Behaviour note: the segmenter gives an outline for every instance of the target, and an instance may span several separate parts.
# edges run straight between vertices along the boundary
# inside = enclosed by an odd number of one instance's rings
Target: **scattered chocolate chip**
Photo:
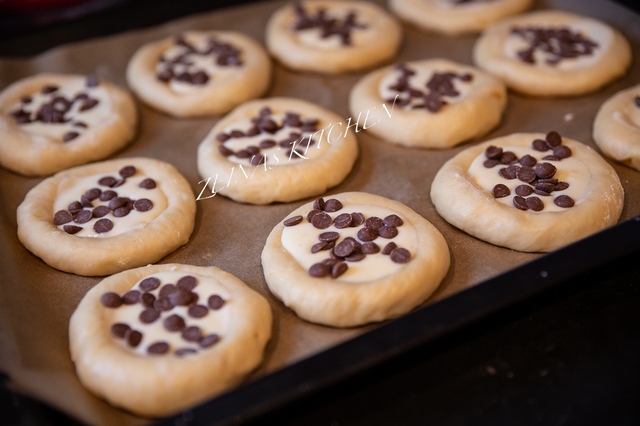
[[[150,200],[145,198],[141,198],[141,199],[136,200],[133,205],[134,209],[137,211],[141,212],[145,212],[151,210],[153,207],[153,202]]]
[[[323,263],[316,263],[311,266],[308,271],[310,276],[320,278],[329,275],[331,267]]]
[[[154,322],[160,317],[161,313],[161,311],[150,307],[151,308],[144,309],[139,315],[139,320],[144,324],[149,324]]]
[[[185,340],[191,342],[197,342],[201,339],[202,335],[202,331],[200,327],[196,326],[190,326],[183,329],[182,329],[181,333],[181,337]]]
[[[390,239],[394,238],[398,235],[398,231],[396,227],[391,225],[386,225],[384,226],[378,230],[378,235],[383,238]]]
[[[117,338],[124,339],[125,336],[130,327],[128,324],[122,323],[115,323],[110,327],[110,331],[111,335]]]
[[[513,201],[514,206],[519,209],[522,210],[528,210],[527,204],[526,203],[526,199],[522,196],[516,195],[518,196],[514,196]]]
[[[354,212],[356,213],[351,213],[352,218],[351,227],[358,227],[365,223],[365,218],[363,214],[358,212]]]
[[[79,135],[79,133],[74,131],[68,131],[63,134],[63,140],[64,142],[68,142],[78,137]]]
[[[125,206],[117,208],[113,211],[113,215],[118,218],[127,216],[130,212],[131,210],[129,207]]]
[[[118,180],[111,176],[107,176],[98,180],[98,184],[102,185],[103,186],[112,187],[117,181]]]
[[[551,131],[546,135],[545,139],[549,146],[552,148],[559,146],[562,144],[562,138],[559,133],[555,131]]]
[[[381,251],[380,247],[375,243],[373,242],[365,242],[361,245],[361,249],[362,253],[367,255],[370,254],[375,254]]]
[[[127,292],[122,296],[123,303],[127,305],[137,304],[140,300],[141,295],[140,291],[136,290],[131,290]]]
[[[156,188],[156,181],[150,178],[147,178],[140,182],[139,187],[146,189],[152,189]]]
[[[541,139],[535,139],[532,143],[532,147],[534,150],[542,152],[546,151],[551,148],[550,147],[546,141]]]
[[[333,242],[337,240],[340,236],[339,232],[335,232],[331,231],[332,232],[327,232],[321,233],[318,237],[319,241],[329,242]]]
[[[283,225],[288,227],[289,226],[294,226],[302,222],[303,218],[303,216],[299,215],[286,219],[283,223]]]
[[[145,307],[153,307],[154,301],[155,303],[156,298],[153,294],[149,293],[142,293],[141,297],[140,298],[141,304]]]
[[[501,157],[503,153],[503,148],[490,145],[485,151],[485,156],[489,159],[499,160]]]
[[[147,349],[147,353],[154,355],[161,355],[167,353],[169,350],[169,344],[165,342],[161,341],[162,342],[156,342],[150,345]]]
[[[544,206],[544,204],[540,199],[540,198],[533,196],[532,196],[525,199],[525,203],[527,207],[531,210],[535,211],[539,211],[543,210]]]
[[[564,145],[558,145],[553,148],[553,156],[558,158],[559,159],[563,159],[568,158],[572,155],[572,151],[571,150],[568,146]]]
[[[523,166],[534,167],[537,163],[537,162],[536,158],[528,154],[526,154],[517,161]]]
[[[396,248],[390,253],[390,257],[393,262],[402,264],[407,263],[411,260],[411,255],[409,251],[407,249],[403,248]]]
[[[535,167],[535,173],[537,177],[541,179],[545,179],[553,177],[557,171],[556,167],[551,164],[546,162],[541,162],[543,163],[538,163]]]
[[[221,296],[217,295],[212,295],[208,298],[207,302],[209,307],[213,310],[217,310],[221,309],[224,305],[225,301]]]
[[[554,184],[554,190],[557,191],[562,191],[568,188],[569,188],[569,183],[565,182],[558,182]]]
[[[115,308],[119,307],[123,304],[123,300],[117,293],[113,292],[105,292],[100,299],[102,305],[109,308]]]
[[[398,247],[396,243],[392,242],[390,242],[382,249],[381,253],[384,255],[388,255],[394,250]]]
[[[161,282],[158,278],[154,277],[147,277],[141,281],[139,285],[141,290],[145,292],[148,292],[158,288]]]
[[[220,339],[220,337],[216,334],[209,334],[209,335],[202,337],[199,342],[200,347],[205,348],[210,347],[217,343]]]
[[[510,166],[503,168],[498,171],[498,174],[505,179],[510,180],[514,179],[517,177],[517,173],[518,167],[514,165],[510,165]]]
[[[138,330],[128,329],[124,337],[125,340],[128,346],[134,348],[138,346],[142,340],[143,336],[141,332],[137,331]]]
[[[57,226],[65,224],[70,222],[74,219],[72,215],[69,211],[65,210],[59,210],[54,214],[53,223]]]
[[[102,191],[98,198],[101,201],[108,201],[116,197],[117,197],[117,193],[115,191],[111,190]]]
[[[351,225],[352,219],[352,215],[348,213],[343,213],[339,215],[334,219],[334,226],[339,229],[343,229],[348,227]]]
[[[75,201],[71,203],[70,203],[68,207],[69,212],[72,214],[76,214],[83,209],[82,205],[79,201]]]
[[[574,200],[570,197],[566,195],[560,195],[554,199],[554,203],[558,206],[564,208],[569,208],[574,206],[575,204]]]
[[[493,188],[491,192],[494,198],[503,198],[509,196],[511,193],[509,189],[506,185],[502,184],[496,184]]]
[[[129,165],[130,166],[126,166],[119,170],[119,175],[123,178],[127,178],[132,176],[136,174],[136,170],[135,166]]]
[[[515,188],[515,192],[518,196],[522,196],[525,197],[531,195],[534,191],[534,189],[529,185],[520,185]]]
[[[387,216],[383,219],[383,223],[386,225],[398,227],[403,225],[403,221],[399,216],[395,214],[392,214]]]
[[[203,305],[197,304],[189,307],[187,312],[190,317],[196,318],[200,318],[205,316],[208,312],[209,311],[207,307]]]
[[[314,227],[320,229],[325,229],[331,226],[332,220],[331,216],[324,212],[318,212],[316,215],[315,213],[311,219],[311,222]]]
[[[64,225],[63,228],[63,230],[69,234],[75,234],[82,230],[84,228],[74,225]]]
[[[176,314],[173,314],[164,319],[163,325],[167,331],[173,332],[182,330],[185,326],[185,322],[183,318]]]
[[[520,181],[524,182],[529,183],[535,180],[536,176],[536,172],[535,172],[534,168],[533,168],[529,166],[523,166],[516,169],[516,176]]]
[[[100,218],[106,216],[110,211],[110,210],[107,206],[101,205],[102,206],[98,206],[92,210],[92,217],[95,218]]]
[[[173,306],[186,306],[190,304],[192,299],[191,292],[177,287],[176,291],[171,292],[167,297]]]
[[[330,199],[325,202],[323,210],[326,212],[335,212],[341,210],[343,207],[342,203],[339,200],[335,199]]]

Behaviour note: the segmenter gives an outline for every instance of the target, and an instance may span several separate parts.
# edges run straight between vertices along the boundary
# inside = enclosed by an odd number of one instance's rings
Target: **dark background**
[[[607,259],[584,267],[581,272],[522,301],[516,302],[422,344],[400,350],[391,358],[352,374],[338,382],[317,388],[265,412],[240,414],[236,423],[294,425],[562,425],[640,425],[640,244],[632,243]],[[75,0],[58,0],[54,7],[44,7],[41,0],[0,0],[0,56],[30,56],[60,44],[153,25],[194,13],[239,4],[243,1],[167,0],[101,0],[86,2]],[[9,391],[6,376],[0,375],[0,426],[77,424],[73,420],[51,408]],[[169,419],[166,424],[205,424],[203,417]],[[640,11],[638,1],[619,0],[632,10]],[[544,262],[563,262],[563,256],[576,256],[575,250]],[[616,247],[615,241],[605,241],[605,245]],[[583,262],[592,261],[588,253]]]

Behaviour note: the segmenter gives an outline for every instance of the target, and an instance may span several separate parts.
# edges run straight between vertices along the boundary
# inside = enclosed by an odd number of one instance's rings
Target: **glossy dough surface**
[[[276,11],[269,19],[266,30],[266,44],[268,50],[274,58],[293,70],[333,74],[357,71],[375,66],[389,60],[395,56],[402,40],[402,27],[396,19],[379,6],[362,1],[322,0],[308,0],[300,2],[309,19],[303,23],[297,24],[297,14],[294,2]],[[326,11],[326,20],[314,20],[321,9]],[[342,42],[344,33],[348,34],[349,42]],[[300,30],[295,29],[296,24],[301,26]],[[355,13],[353,20],[348,16]]]
[[[200,185],[208,184],[199,195],[200,199],[220,194],[237,201],[255,204],[268,204],[274,202],[288,202],[319,194],[343,181],[350,171],[358,155],[357,139],[352,128],[348,129],[345,119],[330,111],[307,101],[291,98],[270,98],[246,102],[218,121],[198,147],[198,171],[203,180]],[[243,159],[233,155],[225,155],[219,150],[222,145],[228,146],[237,152],[248,146],[256,147],[266,140],[274,142],[274,146]],[[246,134],[255,126],[254,122],[265,108],[271,112],[264,117],[259,132],[251,137],[232,137],[222,143],[219,138],[221,134],[231,135],[234,130]],[[287,113],[296,115],[299,125],[283,125]],[[257,166],[249,163],[253,156],[267,160]],[[307,127],[299,122],[315,121],[308,132],[303,130]],[[274,122],[277,130],[267,130],[265,125]],[[299,154],[288,153],[292,147],[301,149]],[[310,135],[315,143],[305,148]]]
[[[471,1],[463,2],[451,0],[389,0],[389,8],[402,19],[422,29],[453,36],[463,34],[480,32],[489,25],[494,23],[505,17],[521,12],[531,7],[533,0],[513,0]]]
[[[404,224],[398,227],[399,235],[411,241],[411,260],[401,265],[391,263],[390,256],[379,253],[368,255],[372,258],[349,263],[351,269],[336,278],[311,276],[307,268],[297,261],[292,253],[283,246],[283,234],[285,227],[282,222],[276,225],[268,237],[262,253],[262,263],[266,281],[272,293],[304,320],[337,327],[350,327],[397,317],[420,305],[433,293],[447,273],[450,263],[449,249],[442,235],[431,223],[403,204],[372,194],[357,192],[349,192],[324,197],[325,202],[331,199],[338,199],[343,204],[343,209],[329,214],[333,218],[342,213],[352,213],[356,209],[371,206],[396,214],[403,220]],[[334,225],[325,229],[317,229],[305,219],[293,228],[307,229],[313,240],[316,234],[333,231],[346,232],[348,228],[340,230]],[[376,265],[392,266],[393,272],[360,279],[358,275]],[[314,204],[308,203],[293,211],[283,220],[300,215],[306,216]],[[321,251],[315,254],[318,262],[329,256],[329,251]],[[374,241],[382,248],[389,240],[379,237]],[[301,244],[299,249],[307,253],[310,248]],[[360,265],[359,262],[374,262]]]
[[[46,176],[67,168],[103,159],[132,142],[136,131],[138,114],[134,99],[128,92],[112,83],[99,79],[96,86],[87,87],[87,76],[64,74],[41,73],[15,82],[0,92],[0,165],[8,169],[26,176]],[[19,109],[20,104],[31,110],[39,97],[47,97],[46,102],[52,105],[54,97],[63,97],[54,108],[61,111],[60,106],[66,103],[71,106],[70,110],[60,115],[60,122],[53,122],[53,118],[45,118],[46,122],[35,120],[28,124],[19,124],[12,114]],[[75,133],[75,137],[69,141],[64,140],[66,133]],[[41,93],[52,87],[61,88],[46,94]],[[89,103],[79,99],[77,95],[85,96]],[[32,110],[31,119],[35,118],[38,110]],[[26,104],[21,99],[29,99]]]
[[[396,65],[385,67],[371,72],[358,81],[351,90],[349,97],[349,107],[353,118],[362,115],[363,125],[368,126],[367,131],[388,142],[412,147],[431,148],[448,148],[486,133],[497,125],[500,121],[507,102],[506,87],[500,80],[477,68],[460,64],[446,59],[429,59],[409,62],[403,65],[417,73],[409,83],[411,89],[423,91],[422,98],[412,96],[412,100],[420,99],[451,88],[459,93],[455,96],[436,96],[436,102],[445,102],[439,110],[431,111],[423,107],[415,108],[410,105],[403,107],[400,100],[410,97],[405,93],[390,89],[390,83],[397,84],[390,77],[400,74]],[[451,86],[445,89],[445,84],[435,82],[436,74],[454,73],[458,76],[450,81]],[[425,89],[430,80],[436,85],[433,90]],[[468,75],[473,78],[469,81],[464,81],[460,78]],[[383,96],[382,87],[388,95]]]
[[[632,55],[629,43],[616,29],[596,19],[557,10],[542,10],[507,18],[487,28],[481,35],[474,46],[473,59],[476,65],[504,80],[509,88],[528,95],[545,97],[562,96],[576,96],[597,90],[625,74],[631,62]],[[543,41],[531,51],[531,44],[524,41],[524,37],[513,32],[514,28],[527,32],[533,29],[537,34],[530,32],[525,36],[529,39],[538,39]],[[559,38],[557,34],[548,38],[540,33],[548,30],[557,31],[569,30]],[[555,54],[565,50],[575,57],[570,58]],[[570,40],[560,49],[560,38]],[[546,47],[550,47],[553,54],[544,53]],[[522,60],[519,55],[528,57],[528,61]]]
[[[593,139],[605,155],[640,171],[640,85],[638,85],[619,92],[605,102],[600,108],[595,118],[593,128]]]
[[[139,48],[130,60],[127,69],[127,80],[134,93],[146,103],[159,110],[177,117],[192,117],[223,114],[245,101],[261,96],[268,88],[271,82],[272,66],[270,58],[263,47],[253,39],[239,32],[225,31],[188,31],[179,35],[186,43],[179,42],[180,38],[168,37],[161,40],[148,43]],[[172,58],[177,64],[185,53],[196,51],[203,54],[189,53],[183,62],[191,62],[190,68],[175,68],[174,75],[168,83],[157,78],[159,59],[169,53],[173,48]],[[209,75],[205,83],[195,84],[181,83],[179,73],[188,72],[191,78],[198,78],[197,74],[204,72]],[[187,44],[184,51],[177,50],[181,44]],[[219,44],[212,48],[208,45],[213,41]],[[224,65],[216,64],[220,57]]]
[[[546,138],[544,134],[520,133],[494,139],[462,151],[443,165],[436,175],[431,187],[431,198],[439,214],[451,224],[475,237],[493,244],[525,252],[548,252],[569,244],[616,223],[622,211],[624,195],[620,181],[615,171],[596,151],[581,143],[567,138],[562,138],[562,144],[571,149],[571,157],[557,161],[541,160],[550,152],[542,153],[529,149],[533,140]],[[477,179],[471,176],[470,167],[475,160],[482,169],[483,154],[489,146],[501,147],[505,151],[526,153],[537,158],[539,163],[545,162],[552,163],[558,169],[554,177],[570,184],[566,190],[556,191],[547,196],[532,194],[543,201],[544,209],[540,211],[520,210],[513,205],[512,200],[516,194],[512,187],[510,196],[497,200],[492,194],[492,188],[480,185]],[[486,170],[491,185],[500,183],[513,187],[524,184],[519,178],[504,180],[499,177],[499,170],[506,165],[500,165]],[[574,207],[564,208],[554,206],[554,197],[571,194],[575,203]]]
[[[196,208],[194,195],[188,182],[172,165],[158,160],[146,158],[124,158],[75,167],[58,173],[44,180],[29,191],[17,210],[18,238],[27,249],[53,267],[60,270],[86,276],[106,275],[155,262],[188,242],[194,226]],[[117,176],[120,169],[131,165],[135,166],[138,175],[153,179],[157,185],[154,191],[159,191],[167,205],[150,222],[139,224],[126,232],[111,236],[107,232],[99,236],[82,237],[68,233],[54,224],[53,220],[56,209],[57,198],[78,179],[95,176]],[[112,212],[103,218],[118,222]],[[86,189],[101,186],[92,182]],[[104,191],[112,189],[118,192],[118,188],[101,187]],[[134,217],[137,211],[131,211],[128,217]],[[78,193],[76,200],[81,199],[82,193]],[[92,204],[97,207],[98,202],[94,200]],[[70,225],[77,225],[72,221]]]
[[[177,264],[147,266],[128,270],[109,277],[99,283],[86,294],[71,317],[69,328],[70,351],[80,382],[92,392],[112,404],[142,416],[159,417],[174,414],[206,400],[240,383],[262,360],[265,347],[271,335],[272,314],[267,301],[235,276],[215,267],[200,267]],[[152,324],[144,324],[137,320],[137,312],[144,309],[139,302],[114,308],[103,306],[101,299],[105,293],[125,294],[145,278],[156,277],[164,278],[167,272],[170,279],[185,276],[195,277],[197,284],[193,290],[200,296],[197,302],[203,307],[208,304],[204,288],[211,289],[224,301],[198,319],[186,314],[188,307],[179,305],[162,313]],[[198,327],[203,336],[218,335],[207,344],[192,338],[176,345],[169,345],[168,353],[148,355],[145,351],[155,339],[161,340],[169,334],[180,342],[180,331],[167,331],[162,322],[178,311],[188,327]],[[132,320],[127,323],[134,330],[140,330],[142,337],[134,351],[123,339],[114,337],[110,330],[118,313],[132,311],[120,315]],[[197,348],[181,356],[175,353],[176,346],[181,345]],[[177,282],[164,279],[161,285]]]

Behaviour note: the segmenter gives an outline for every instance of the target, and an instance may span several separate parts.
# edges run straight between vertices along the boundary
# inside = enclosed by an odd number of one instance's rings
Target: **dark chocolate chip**
[[[171,292],[167,297],[173,306],[188,306],[191,302],[191,292],[178,288],[177,287],[176,291]]]
[[[520,181],[528,183],[532,182],[536,178],[536,174],[535,169],[529,166],[521,166],[523,167],[519,167],[516,171],[516,176]]]
[[[100,300],[102,305],[109,308],[116,308],[121,306],[123,302],[122,298],[117,293],[113,292],[106,292],[101,296]]]
[[[388,255],[394,250],[397,248],[397,244],[393,242],[389,242],[382,250],[381,253],[384,255]]]
[[[194,289],[197,285],[197,279],[193,276],[189,275],[185,275],[178,280],[176,284],[178,288],[186,291],[190,291]]]
[[[101,193],[98,198],[99,198],[100,201],[109,201],[114,198],[117,197],[117,193],[115,191],[111,190],[106,190]]]
[[[129,207],[125,206],[117,208],[113,211],[113,215],[118,218],[127,216],[131,211],[131,210]]]
[[[372,242],[364,242],[361,246],[361,252],[367,255],[370,254],[374,254],[380,252],[380,248],[376,243]]]
[[[210,334],[201,338],[199,343],[200,347],[205,348],[210,347],[217,343],[220,339],[220,337],[216,334]]]
[[[98,184],[102,185],[103,186],[112,187],[117,181],[117,179],[111,176],[107,176],[98,180]]]
[[[174,332],[182,330],[185,326],[185,322],[183,318],[177,314],[173,314],[164,319],[163,324],[164,328],[170,332]]]
[[[74,225],[64,225],[63,228],[63,230],[69,234],[75,234],[82,230],[84,228]]]
[[[139,187],[146,189],[152,189],[156,188],[156,181],[150,178],[147,178],[140,182]]]
[[[141,332],[138,331],[133,329],[128,329],[124,337],[125,340],[128,346],[134,348],[138,346],[142,340],[143,336]]]
[[[191,342],[197,342],[201,339],[202,335],[202,331],[200,327],[196,326],[191,326],[184,328],[181,332],[181,337],[185,340]]]
[[[339,215],[334,219],[334,226],[339,229],[343,229],[348,227],[351,225],[352,219],[352,215],[348,213],[343,213]]]
[[[550,149],[550,147],[546,141],[541,139],[535,139],[532,143],[532,148],[537,151],[544,152]]]
[[[92,216],[92,212],[90,210],[86,210],[82,209],[84,210],[79,211],[76,216],[74,220],[74,222],[78,224],[82,224],[86,223],[91,220]]]
[[[526,203],[526,199],[522,196],[516,195],[513,199],[513,203],[515,207],[521,210],[528,210],[527,204]]]
[[[531,195],[534,191],[534,189],[529,185],[520,185],[515,188],[515,192],[518,196],[522,196],[525,197]]]
[[[378,235],[383,238],[390,239],[395,237],[398,235],[398,231],[396,227],[391,225],[386,225],[384,226],[378,230]]]
[[[139,285],[141,290],[145,292],[148,292],[158,288],[161,282],[158,278],[154,277],[147,277],[141,281]]]
[[[552,178],[555,174],[557,170],[556,167],[551,164],[546,162],[541,162],[543,163],[538,163],[535,167],[535,173],[537,177],[541,179],[545,179]]]
[[[209,307],[213,310],[217,310],[221,309],[224,305],[225,304],[225,300],[220,296],[216,294],[214,294],[209,297],[207,301]]]
[[[351,227],[358,227],[364,223],[365,223],[365,218],[363,214],[358,212],[353,212],[355,213],[351,213],[352,218]]]
[[[298,224],[302,222],[303,218],[303,216],[302,215],[298,215],[287,219],[283,222],[283,225],[288,227],[289,226],[293,226]]]
[[[153,305],[156,299],[154,295],[150,293],[142,293],[141,297],[140,298],[141,304],[146,307],[153,307]]]
[[[200,318],[205,316],[208,312],[209,311],[207,307],[203,305],[198,304],[189,307],[187,312],[190,317],[196,318]]]
[[[411,260],[411,255],[409,251],[407,249],[398,247],[399,248],[395,248],[390,254],[390,257],[393,262],[402,264],[407,263]]]
[[[372,216],[372,217],[367,218],[365,222],[365,226],[373,230],[378,230],[384,226],[384,221],[380,218],[376,216]]]
[[[79,133],[75,131],[68,131],[63,134],[63,140],[64,142],[68,142],[74,139],[76,139],[79,135]]]
[[[552,148],[559,146],[562,144],[562,139],[561,135],[557,132],[556,131],[552,131],[547,134],[545,138],[548,145]]]
[[[485,151],[485,156],[489,159],[499,160],[501,157],[503,153],[503,148],[490,145]]]
[[[324,208],[325,201],[324,200],[322,197],[319,197],[315,199],[312,205],[312,207],[314,210],[318,210],[322,211]]]
[[[145,198],[141,198],[141,199],[136,200],[133,205],[134,209],[137,211],[141,212],[145,212],[151,210],[153,207],[153,202],[150,200]]]
[[[510,180],[515,179],[517,175],[517,173],[518,167],[514,165],[510,165],[510,166],[503,168],[498,171],[498,174],[505,179]]]
[[[562,191],[570,187],[568,182],[561,181],[563,182],[558,182],[554,184],[554,190],[557,191]]]
[[[343,207],[342,203],[339,200],[335,199],[330,199],[325,202],[323,209],[326,212],[335,212],[341,210]]]
[[[569,208],[574,206],[575,204],[574,200],[569,196],[565,195],[560,195],[554,199],[554,203],[558,206],[564,208]]]
[[[544,204],[540,198],[533,196],[532,196],[525,199],[525,203],[527,207],[531,210],[536,211],[540,211],[544,209]]]
[[[161,355],[167,353],[169,350],[169,345],[167,342],[161,341],[160,342],[156,342],[150,345],[147,349],[147,353],[154,355]]]
[[[341,257],[346,257],[350,255],[354,250],[356,246],[354,240],[348,238],[343,240],[336,245],[333,250],[336,256]]]
[[[130,166],[126,166],[119,170],[119,175],[123,178],[127,178],[132,176],[136,174],[136,170],[135,166],[129,165]]]
[[[149,324],[154,322],[160,317],[161,313],[161,311],[150,307],[141,312],[139,315],[139,320],[144,324]]]
[[[553,156],[558,157],[556,158],[563,159],[568,158],[572,155],[572,151],[571,150],[568,146],[564,145],[560,145],[553,148]]]
[[[325,229],[331,226],[332,220],[331,216],[324,212],[319,212],[311,218],[311,222],[315,228],[320,229]]]
[[[319,241],[329,242],[333,242],[337,240],[340,236],[341,235],[337,232],[331,231],[332,232],[327,232],[321,233],[318,237]]]
[[[137,304],[140,300],[141,295],[140,291],[136,290],[131,290],[127,292],[122,296],[123,303],[127,305]]]
[[[79,201],[75,201],[71,203],[70,203],[68,207],[69,212],[72,214],[76,214],[83,209],[82,205]]]
[[[110,331],[111,335],[115,337],[120,339],[124,339],[125,336],[130,327],[128,324],[124,323],[115,323],[110,327]]]
[[[336,262],[331,268],[331,269],[330,273],[332,278],[336,278],[340,276],[348,270],[348,265],[344,262]]]
[[[330,266],[323,263],[316,263],[311,266],[308,271],[310,276],[320,278],[329,275],[330,271]]]
[[[523,166],[534,167],[537,162],[536,158],[528,154],[526,154],[517,161]]]
[[[153,308],[159,311],[168,311],[174,308],[173,307],[173,306],[167,297],[160,297],[155,300],[153,304]]]
[[[509,196],[511,193],[509,189],[506,185],[502,184],[496,184],[493,188],[491,192],[494,198],[503,198]]]
[[[389,215],[382,220],[385,225],[389,225],[397,227],[402,226],[404,222],[403,221],[399,216],[395,214],[390,214],[392,215]]]
[[[517,162],[518,158],[512,151],[505,151],[501,156],[498,161],[502,164],[508,165]]]
[[[70,222],[74,219],[72,215],[69,211],[65,210],[59,210],[54,214],[53,223],[57,226],[65,224]]]

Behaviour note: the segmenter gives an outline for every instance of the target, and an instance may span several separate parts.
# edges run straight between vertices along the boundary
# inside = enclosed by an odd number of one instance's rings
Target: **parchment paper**
[[[0,370],[8,374],[16,390],[47,403],[84,422],[95,424],[136,424],[148,422],[114,408],[85,391],[77,380],[69,357],[67,328],[70,316],[85,292],[100,280],[60,272],[48,266],[21,246],[16,235],[16,209],[28,191],[40,181],[0,170],[0,251]],[[438,151],[411,149],[393,146],[362,132],[358,133],[360,156],[352,172],[343,183],[325,194],[347,191],[366,191],[403,202],[433,223],[444,235],[450,247],[452,260],[450,272],[427,305],[533,259],[541,255],[521,253],[484,243],[450,226],[438,216],[429,198],[429,190],[434,174],[445,161],[471,144],[516,132],[545,132],[556,129],[563,135],[594,146],[591,136],[592,121],[600,104],[619,90],[640,83],[640,67],[637,56],[628,74],[597,93],[575,98],[549,100],[529,98],[510,93],[508,107],[501,124],[488,135],[455,148]],[[215,265],[233,273],[268,298],[273,309],[275,321],[273,338],[268,347],[263,365],[248,380],[264,375],[365,332],[376,325],[347,329],[335,329],[302,322],[267,291],[262,273],[260,256],[264,241],[273,226],[291,211],[309,200],[266,206],[243,205],[220,196],[199,201],[195,230],[189,243],[163,259],[160,263],[181,262],[196,265]],[[265,21],[284,1],[268,1],[192,16],[156,27],[62,46],[26,60],[0,59],[0,89],[18,79],[42,71],[94,74],[126,87],[125,69],[130,56],[142,44],[189,29],[213,29],[241,31],[264,43]],[[199,143],[218,118],[175,119],[140,104],[141,118],[139,132],[134,144],[119,153],[114,157],[149,156],[173,163],[191,183],[195,197],[202,188],[196,169],[196,150]],[[293,73],[276,64],[274,80],[267,96],[289,96],[307,99],[331,109],[346,119],[349,115],[347,100],[349,89],[365,72],[339,76]],[[476,35],[450,38],[424,33],[405,25],[405,40],[396,62],[441,56],[471,65],[471,51]],[[558,8],[596,17],[620,29],[631,42],[636,56],[640,50],[640,21],[638,15],[607,0],[554,0],[537,2],[536,8]],[[627,192],[622,221],[640,213],[640,173],[613,162]]]

